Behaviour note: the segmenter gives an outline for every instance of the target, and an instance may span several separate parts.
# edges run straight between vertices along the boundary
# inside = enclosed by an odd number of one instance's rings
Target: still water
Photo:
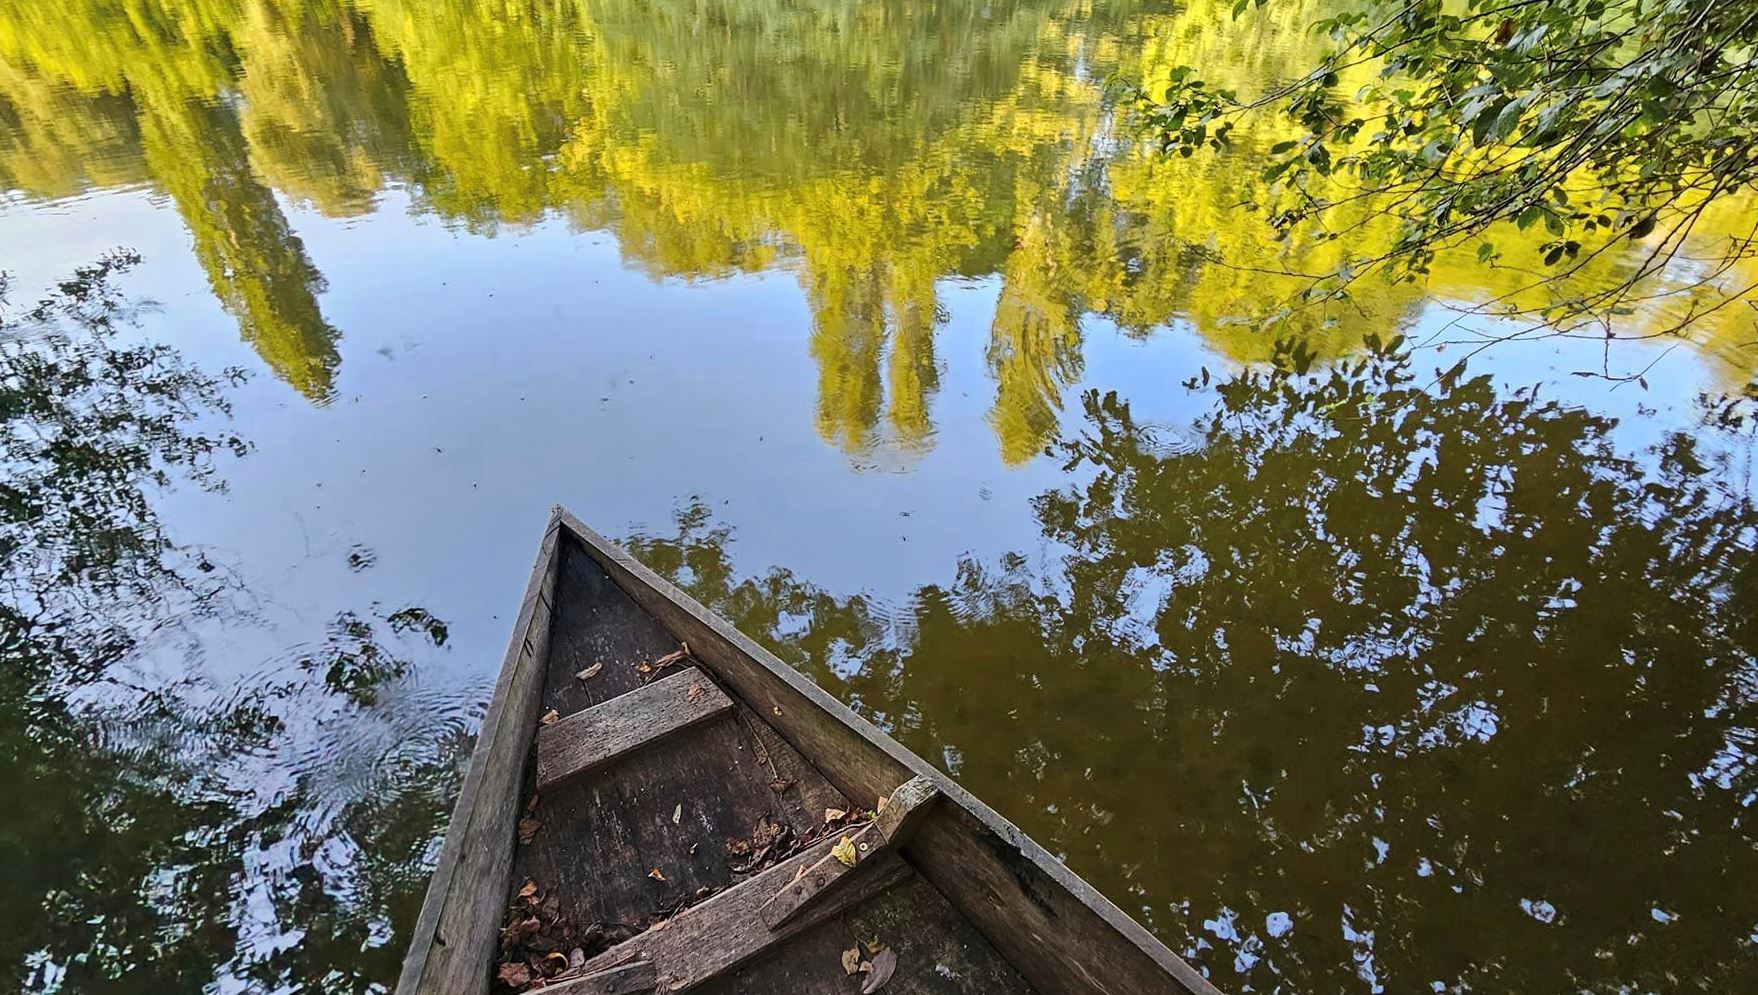
[[[394,975],[548,506],[560,501],[716,608],[1014,820],[1229,992],[1758,990],[1758,525],[1745,388],[1758,365],[1750,307],[1723,308],[1684,337],[1642,338],[1664,308],[1630,315],[1619,342],[1555,338],[1458,314],[1459,306],[1518,291],[1530,274],[1443,255],[1426,286],[1373,285],[1336,313],[1295,315],[1298,353],[1234,320],[1288,291],[1275,272],[1335,265],[1340,245],[1279,246],[1247,208],[1256,152],[1286,135],[1266,120],[1225,156],[1168,161],[1140,153],[1106,96],[1110,73],[1148,80],[1183,62],[1248,93],[1302,70],[1321,50],[1302,27],[1328,7],[1295,1],[1234,23],[1230,3],[1036,0],[700,0],[0,0],[0,262],[12,275],[0,370],[5,455],[0,756],[0,969],[11,988],[49,992],[383,992]],[[56,286],[120,245],[138,254]],[[1365,213],[1355,243],[1391,235]],[[1667,278],[1694,288],[1690,252]]]

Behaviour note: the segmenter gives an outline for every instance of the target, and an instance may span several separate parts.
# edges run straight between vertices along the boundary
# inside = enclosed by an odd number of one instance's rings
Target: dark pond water
[[[1321,51],[1302,29],[1325,5],[1293,2],[1234,23],[1230,3],[514,0],[0,0],[0,263],[12,274],[0,358],[0,786],[0,972],[32,992],[384,992],[397,966],[548,506],[559,501],[689,589],[1017,822],[1231,992],[1758,990],[1758,527],[1746,387],[1758,362],[1750,307],[1726,307],[1683,339],[1641,337],[1701,288],[1689,252],[1667,276],[1681,294],[1630,316],[1617,341],[1558,339],[1459,315],[1458,306],[1521,290],[1526,274],[1443,255],[1428,285],[1365,287],[1353,308],[1295,316],[1297,354],[1238,321],[1288,289],[1261,269],[1316,270],[1341,258],[1338,244],[1279,246],[1240,203],[1281,122],[1265,120],[1226,156],[1166,162],[1139,154],[1105,95],[1108,73],[1150,79],[1183,62],[1248,91],[1297,72]],[[1703,223],[1705,241],[1742,219],[1738,204]],[[1391,237],[1364,213],[1356,242]]]

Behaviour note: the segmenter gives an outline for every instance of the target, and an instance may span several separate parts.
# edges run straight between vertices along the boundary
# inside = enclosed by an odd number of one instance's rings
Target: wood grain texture
[[[1093,903],[1104,900],[1082,880],[1074,888],[1050,874],[1031,852],[1036,846],[1011,825],[999,830],[961,806],[943,805],[930,814],[905,850],[906,857],[954,902],[961,912],[1041,991],[1048,993],[1103,993],[1107,995],[1163,995],[1174,992],[1220,995],[1205,977],[1156,942],[1150,947],[1151,936],[1136,936],[1094,912]]]
[[[814,863],[763,904],[760,915],[766,927],[775,930],[807,912],[814,904],[825,901],[852,876],[871,866],[880,855],[891,852],[902,846],[920,825],[935,801],[942,795],[927,779],[915,778],[892,793],[873,823],[845,835],[851,844],[852,863],[834,853]]]
[[[891,949],[897,958],[896,972],[878,995],[1028,995],[1033,989],[1019,974],[924,877],[912,871],[901,883],[805,930],[733,972],[703,984],[700,995],[857,995],[864,975],[846,976],[841,965],[841,952],[859,945],[862,958],[871,957],[864,944],[875,939]]]
[[[733,696],[761,716],[848,797],[861,800],[886,795],[913,776],[928,778],[946,797],[906,852],[919,869],[1043,995],[1218,993],[1208,981],[1133,920],[1000,815],[804,677],[563,510],[563,524],[627,595],[692,650]],[[1053,915],[1057,929],[1044,928]]]
[[[657,990],[658,977],[655,965],[647,960],[590,973],[579,979],[570,989],[574,995],[633,995]]]
[[[832,899],[838,886],[855,877],[862,866],[872,867],[885,852],[877,825],[869,824],[846,837],[855,848],[854,863],[846,863],[833,852],[807,866],[764,902],[758,912],[764,928],[776,931],[811,912],[814,906]]]
[[[938,786],[929,778],[917,776],[894,790],[876,815],[876,826],[887,846],[901,846],[909,839],[942,796]]]
[[[693,725],[717,717],[733,708],[733,701],[698,669],[690,667],[539,728],[537,736],[537,790],[545,791],[560,782],[612,762],[637,749],[653,748]]]
[[[558,508],[547,526],[467,774],[449,824],[439,860],[415,926],[396,990],[397,995],[480,995],[487,991],[509,876],[521,782],[537,710],[547,656],[561,544],[572,541],[560,527]]]
[[[516,850],[514,882],[530,879],[557,896],[563,918],[580,924],[617,923],[642,929],[653,919],[747,878],[751,853],[729,850],[729,841],[749,841],[758,826],[782,827],[802,840],[818,836],[825,808],[848,808],[850,803],[784,740],[741,705],[719,719],[690,727],[667,741],[539,793],[534,817],[540,824],[530,843]],[[637,666],[678,649],[678,640],[637,606],[571,538],[562,544],[554,639],[555,654],[572,654],[561,667],[552,660],[549,679],[564,682],[565,695],[546,694],[545,706],[587,707],[641,685]],[[582,681],[574,674],[597,663],[603,666],[592,678]]]
[[[823,904],[788,927],[774,933],[762,928],[757,916],[761,902],[805,866],[827,855],[833,841],[826,840],[740,884],[676,915],[659,928],[650,929],[586,962],[589,971],[640,960],[650,961],[656,966],[661,991],[682,992],[734,969],[811,926],[896,885],[912,872],[894,855],[889,855],[856,885],[843,891],[835,902]],[[566,982],[546,990],[560,994],[579,995],[578,989]]]
[[[926,765],[807,679],[564,510],[561,519],[584,549],[626,595],[668,633],[672,649],[680,640],[689,644],[693,656],[707,666],[732,695],[756,713],[804,756],[809,757],[843,794],[865,806],[922,771],[911,769],[910,760]]]

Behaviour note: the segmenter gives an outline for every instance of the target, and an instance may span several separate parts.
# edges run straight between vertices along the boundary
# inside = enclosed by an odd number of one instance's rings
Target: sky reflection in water
[[[1117,141],[1102,75],[1195,61],[1261,84],[1310,58],[1301,4],[1266,25],[1233,26],[1222,9],[1044,3],[832,6],[535,4],[496,20],[480,5],[193,0],[143,5],[132,23],[104,4],[13,5],[0,20],[4,261],[22,303],[119,243],[144,256],[115,286],[150,306],[120,339],[169,343],[193,370],[249,372],[179,431],[241,435],[253,449],[216,464],[225,491],[138,482],[149,516],[128,522],[176,541],[177,562],[121,601],[68,600],[70,619],[125,622],[134,641],[98,674],[56,658],[15,669],[7,778],[46,801],[6,822],[10,969],[25,989],[249,989],[365,990],[390,980],[546,509],[558,500],[636,550],[999,808],[1231,990],[1572,989],[1754,984],[1758,903],[1729,882],[1752,879],[1755,700],[1749,428],[1700,405],[1751,379],[1750,321],[1703,328],[1694,344],[1614,349],[1614,371],[1656,366],[1649,390],[1569,375],[1605,361],[1598,343],[1522,343],[1482,353],[1456,382],[1435,381],[1464,352],[1434,302],[1504,292],[1517,277],[1443,259],[1431,288],[1378,288],[1334,326],[1310,320],[1314,379],[1265,372],[1272,340],[1223,319],[1278,293],[1276,282],[1213,262],[1272,259],[1265,231],[1234,208],[1266,131],[1226,160],[1149,163]],[[1354,368],[1364,336],[1403,329],[1415,357]],[[8,519],[9,534],[60,554],[65,536]],[[56,591],[72,600],[94,567],[88,559]],[[190,611],[187,579],[224,590]],[[1299,266],[1323,266],[1331,249],[1295,247]]]

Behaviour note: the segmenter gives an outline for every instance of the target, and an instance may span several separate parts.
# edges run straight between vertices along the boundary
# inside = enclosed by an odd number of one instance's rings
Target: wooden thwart
[[[871,872],[860,875],[858,882],[837,890],[833,899],[816,904],[781,929],[771,931],[760,927],[759,904],[803,868],[827,856],[835,840],[826,840],[748,880],[595,957],[585,965],[590,973],[643,960],[654,964],[660,989],[667,992],[683,991],[732,970],[812,926],[895,885],[912,872],[896,854],[886,853],[875,859]],[[562,995],[597,995],[597,990],[583,986],[598,975],[590,974],[575,981],[557,983],[544,990]]]
[[[759,915],[770,930],[779,929],[821,903],[831,900],[844,883],[863,874],[884,856],[892,854],[907,841],[933,802],[941,796],[938,788],[925,778],[916,777],[893,792],[873,823],[848,836],[852,849],[853,863],[846,862],[833,852],[812,864],[763,904]]]
[[[537,786],[539,791],[601,766],[639,748],[648,746],[731,709],[734,702],[698,669],[692,667],[541,727],[537,737]]]
[[[839,962],[851,941],[878,937],[894,954],[878,970],[897,970],[883,994],[958,988],[1004,995],[1219,995],[1207,980],[1006,820],[772,654],[559,508],[550,522],[397,989],[398,995],[489,995],[496,968],[554,950],[502,950],[500,929],[515,879],[529,878],[560,899],[560,923],[631,922],[704,894],[712,896],[555,978],[534,979],[526,995],[645,995],[695,990],[696,995],[849,995],[869,979],[845,976]],[[890,793],[872,823],[819,841],[752,877],[719,847],[744,838],[752,825],[789,828],[799,839],[817,831],[819,812]],[[522,846],[515,828],[527,813],[543,827]],[[574,713],[544,726],[537,717],[548,709]]]

